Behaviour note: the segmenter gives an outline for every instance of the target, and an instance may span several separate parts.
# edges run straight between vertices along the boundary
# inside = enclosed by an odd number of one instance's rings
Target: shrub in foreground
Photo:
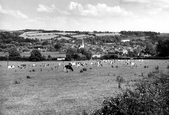
[[[139,82],[135,84],[135,88],[134,90],[128,89],[123,92],[124,93],[119,94],[115,97],[110,97],[104,100],[103,104],[101,109],[95,111],[92,115],[169,115],[169,76],[167,75],[157,73],[159,74],[157,75],[155,74],[150,77],[147,77],[143,79]]]

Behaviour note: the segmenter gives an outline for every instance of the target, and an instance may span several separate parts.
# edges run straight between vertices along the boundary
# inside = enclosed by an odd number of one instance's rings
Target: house
[[[93,53],[92,58],[101,58],[101,54],[94,54]]]
[[[121,42],[130,42],[130,40],[128,39],[123,39],[125,40],[121,40]]]
[[[151,57],[153,55],[148,54],[144,54],[144,57]]]
[[[66,59],[66,57],[58,57],[57,59],[58,61],[62,61]]]

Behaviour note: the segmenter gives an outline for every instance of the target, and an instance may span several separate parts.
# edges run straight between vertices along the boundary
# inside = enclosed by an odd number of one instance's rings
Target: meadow
[[[73,66],[74,72],[68,72],[63,71],[63,65],[70,62],[54,62],[56,61],[48,62],[24,62],[10,61],[8,65],[13,65],[16,67],[13,69],[7,69],[7,61],[0,61],[0,115],[63,115],[74,115],[81,114],[83,110],[87,111],[89,113],[96,109],[100,107],[105,97],[114,96],[119,93],[123,90],[127,88],[133,88],[133,84],[143,77],[143,76],[147,76],[148,72],[155,71],[155,67],[159,66],[159,71],[165,73],[169,73],[167,68],[169,64],[169,60],[142,60],[144,61],[136,60],[131,60],[138,66],[132,68],[125,65],[126,60],[113,60],[113,68],[110,63],[102,62],[103,66],[100,67],[89,64],[93,61],[80,61],[88,64],[85,66],[79,67]],[[116,81],[117,76],[123,77],[125,81],[122,85],[121,89],[118,88],[118,84]],[[23,64],[27,64],[26,68],[17,68],[17,66]],[[79,71],[86,67],[86,71],[81,72]],[[35,64],[37,66],[31,66]]]
[[[34,38],[41,39],[49,39],[57,37],[60,35],[64,35],[61,37],[58,38],[60,39],[66,39],[66,40],[71,38],[67,37],[63,37],[66,35],[72,35],[75,33],[71,33],[59,32],[52,32],[48,33],[36,32],[26,32],[20,35],[20,36],[25,38],[36,39]]]
[[[40,32],[34,31],[36,32],[26,32],[20,35],[21,37],[33,39],[37,38],[38,39],[47,39],[56,38],[60,40],[60,39],[64,39],[67,40],[72,39],[70,38],[73,37],[77,39],[82,39],[86,37],[93,37],[93,35],[89,34],[76,33],[64,32],[52,32],[46,33]],[[97,36],[111,36],[120,35],[117,33],[91,33],[94,34]],[[67,35],[71,36],[72,37],[66,37],[65,35]]]

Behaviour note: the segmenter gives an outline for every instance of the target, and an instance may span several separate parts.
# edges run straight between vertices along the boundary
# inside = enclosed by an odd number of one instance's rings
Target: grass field
[[[126,82],[122,84],[122,90],[128,87],[132,87],[132,83],[142,78],[142,74],[145,76],[150,72],[155,70],[155,66],[159,66],[159,70],[165,73],[168,72],[167,66],[169,65],[169,60],[145,60],[142,62],[136,60],[137,68],[124,67],[124,61],[115,61],[113,69],[109,63],[103,63],[103,67],[98,67],[93,65],[89,65],[89,60],[85,62],[88,64],[85,68],[88,70],[81,73],[80,71],[83,67],[77,67],[73,66],[74,70],[73,72],[69,72],[67,73],[63,71],[63,65],[69,62],[15,62],[10,61],[8,65],[14,65],[15,69],[7,69],[7,62],[3,61],[0,62],[0,115],[60,115],[74,115],[81,114],[82,111],[85,110],[90,113],[93,110],[100,107],[104,97],[113,96],[121,91],[120,90],[116,81],[116,77],[119,75],[123,77]],[[27,65],[26,69],[21,69],[15,67],[20,64],[25,64]],[[41,65],[45,65],[46,63],[50,65],[46,67],[42,67]],[[36,67],[32,67],[32,64],[36,64]],[[148,66],[148,68],[144,68],[144,66]]]
[[[72,35],[76,33],[72,33],[58,32],[44,33],[38,32],[26,32],[21,35],[20,36],[25,38],[36,39],[34,38],[41,39],[49,39],[57,37],[60,35]],[[67,39],[65,40],[70,39],[72,38],[67,37],[63,37],[63,36],[58,39]]]
[[[119,36],[121,34],[117,33],[97,33],[94,35],[99,36],[117,36],[115,35]]]

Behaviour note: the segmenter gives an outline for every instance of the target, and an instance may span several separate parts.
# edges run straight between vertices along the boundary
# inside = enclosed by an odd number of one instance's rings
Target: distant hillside
[[[10,41],[20,41],[25,42],[21,40],[23,39],[23,38],[28,40],[26,41],[32,41],[29,39],[34,39],[32,40],[39,39],[55,39],[59,40],[63,39],[67,40],[72,39],[80,39],[89,38],[93,38],[98,37],[96,38],[105,37],[114,38],[114,36],[118,36],[122,39],[131,39],[129,40],[139,39],[144,40],[149,39],[155,41],[159,41],[157,40],[169,38],[169,33],[160,33],[148,31],[149,32],[135,31],[130,31],[112,32],[100,32],[95,31],[91,32],[85,31],[69,31],[51,30],[33,29],[24,29],[26,30],[10,31],[0,30],[0,41],[5,41],[5,43],[10,43]]]

